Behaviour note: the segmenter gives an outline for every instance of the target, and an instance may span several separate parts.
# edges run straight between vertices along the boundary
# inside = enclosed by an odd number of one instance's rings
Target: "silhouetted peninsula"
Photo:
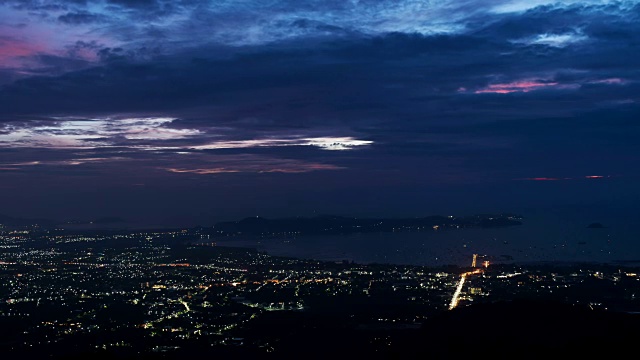
[[[58,223],[54,220],[39,218],[27,218],[13,217],[5,215],[0,214],[0,226],[13,227],[48,227],[54,226]]]
[[[470,228],[489,228],[521,225],[521,216],[510,214],[491,215],[483,214],[479,215],[460,217],[440,215],[416,218],[357,218],[327,215],[315,217],[302,217],[271,219],[259,217],[249,217],[239,221],[221,222],[214,224],[214,230],[229,234],[238,234],[262,236],[299,235],[324,234],[342,234],[368,232],[394,232],[417,231],[437,231],[447,229]]]

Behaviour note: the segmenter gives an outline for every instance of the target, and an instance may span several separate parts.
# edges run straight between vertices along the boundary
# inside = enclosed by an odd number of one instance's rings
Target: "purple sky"
[[[367,0],[247,0],[225,1],[185,0],[0,0],[0,215],[82,220],[110,215],[165,226],[204,224],[251,215],[270,217],[326,213],[363,216],[417,216],[446,213],[506,212],[565,206],[638,211],[640,147],[640,1]]]

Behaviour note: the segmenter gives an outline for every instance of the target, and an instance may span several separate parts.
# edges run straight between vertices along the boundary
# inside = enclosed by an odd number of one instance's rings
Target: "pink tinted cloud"
[[[187,158],[174,165],[159,167],[159,169],[174,173],[181,173],[202,175],[226,173],[302,173],[315,171],[338,170],[344,169],[344,167],[331,164],[304,161],[292,159],[277,158],[249,155],[250,154],[225,156],[210,156],[206,154],[193,154],[197,156],[191,158]],[[190,163],[185,164],[185,160]]]
[[[508,83],[491,84],[484,88],[475,91],[474,93],[478,94],[487,93],[493,93],[504,94],[516,92],[527,92],[544,88],[560,86],[557,82],[545,82],[534,80],[522,80]]]
[[[537,181],[555,181],[562,180],[561,178],[557,178],[541,177],[537,177],[533,178],[526,178],[522,180]]]
[[[552,81],[530,80],[520,80],[515,82],[491,84],[483,88],[474,91],[475,94],[493,93],[496,94],[506,94],[518,92],[528,92],[543,89],[555,88],[556,89],[575,89],[580,87],[580,84],[562,84]],[[626,79],[616,78],[608,78],[586,82],[593,84],[622,85],[627,83]],[[461,87],[457,92],[467,92],[467,88]]]
[[[17,58],[30,56],[45,52],[48,50],[46,46],[38,43],[20,42],[12,39],[0,38],[0,67],[12,67],[17,65]]]
[[[525,178],[513,179],[515,180],[536,181],[554,181],[569,180],[590,179],[597,179],[610,178],[613,176],[609,175],[586,175],[588,176],[578,177],[573,177],[575,178],[569,177],[560,178],[550,177],[541,177]]]
[[[102,46],[116,46],[117,43],[106,37],[98,35],[87,35],[90,29],[81,26],[69,28],[46,22],[30,22],[28,26],[22,27],[9,26],[0,22],[0,68],[13,69],[18,73],[24,75],[30,75],[29,69],[37,69],[43,67],[37,56],[46,54],[66,58],[81,59],[91,63],[99,60],[97,53],[98,48]],[[4,9],[0,5],[0,15]]]
[[[329,164],[303,163],[293,163],[289,164],[283,163],[278,163],[274,164],[268,163],[263,164],[253,164],[218,167],[196,168],[161,168],[164,170],[174,173],[182,173],[202,175],[228,173],[239,173],[243,172],[260,173],[290,173],[290,174],[329,170],[341,170],[345,168]]]

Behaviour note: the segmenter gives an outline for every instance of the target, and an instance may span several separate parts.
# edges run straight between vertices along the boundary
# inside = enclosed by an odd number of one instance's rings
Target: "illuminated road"
[[[187,303],[182,299],[179,299],[178,302],[180,302],[184,307],[185,305],[185,308],[186,312],[190,312],[191,310]]]
[[[466,274],[462,274],[449,306],[449,310],[453,309],[458,305],[460,293],[461,293],[467,275]]]
[[[452,298],[451,302],[449,306],[449,310],[453,310],[457,306],[459,302],[459,298],[465,282],[467,276],[481,273],[483,271],[480,269],[476,269],[476,270],[469,272],[467,272],[462,274]]]
[[[189,296],[187,295],[182,298],[179,298],[177,301],[185,307],[185,310],[176,312],[163,317],[161,317],[155,320],[149,321],[146,323],[142,324],[142,327],[147,328],[152,327],[154,323],[159,323],[165,320],[179,317],[191,311],[189,304],[185,301]],[[199,293],[203,293],[208,290],[212,286],[207,286],[202,289]]]

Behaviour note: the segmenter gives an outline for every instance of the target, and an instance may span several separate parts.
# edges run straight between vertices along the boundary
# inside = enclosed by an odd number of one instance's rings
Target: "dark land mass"
[[[626,351],[631,351],[636,326],[640,325],[640,316],[621,312],[613,312],[600,309],[593,310],[587,306],[574,305],[557,302],[524,299],[508,302],[499,302],[473,305],[446,312],[426,322],[421,335],[423,340],[442,344],[422,353],[431,354],[443,359],[454,351],[477,351],[492,358],[541,357],[562,355],[570,357],[592,357],[594,353],[605,354],[610,357],[620,356]]]
[[[521,357],[554,357],[558,355],[591,357],[595,352],[611,356],[620,355],[634,347],[633,335],[640,324],[640,315],[591,310],[587,307],[551,302],[517,300],[510,302],[502,302],[474,305],[442,313],[426,321],[421,329],[416,331],[396,329],[381,333],[378,337],[380,344],[358,344],[359,339],[366,331],[359,335],[356,331],[338,338],[327,336],[325,343],[336,345],[315,349],[314,354],[338,355],[342,353],[356,355],[361,351],[372,357],[397,358],[413,357],[445,359],[450,358],[461,358],[469,354],[475,354],[480,358],[490,358],[509,359]],[[293,356],[313,347],[313,343],[304,340],[311,336],[302,329],[288,339],[286,355]],[[312,331],[312,338],[318,339],[332,331]]]
[[[117,217],[113,216],[111,217],[103,217],[92,220],[70,220],[63,223],[67,224],[106,224],[123,223],[127,221],[121,217]]]
[[[99,225],[110,225],[114,224],[125,223],[125,219],[118,217],[103,217],[91,220],[74,220],[60,221],[51,219],[39,218],[29,218],[13,217],[0,214],[0,226],[11,228],[20,228],[24,229],[26,228],[35,229],[39,228],[46,229],[54,229],[61,225],[86,225],[90,224]]]
[[[254,323],[249,332],[244,332],[238,343],[268,334],[277,345],[272,352],[266,352],[262,349],[230,345],[217,347],[206,343],[197,343],[165,353],[138,355],[126,354],[115,351],[102,352],[97,350],[76,353],[59,359],[182,359],[190,357],[207,358],[211,356],[287,359],[312,358],[365,358],[378,359],[411,358],[448,359],[470,356],[493,359],[578,357],[591,358],[596,354],[611,358],[617,358],[634,351],[636,330],[640,324],[640,315],[590,309],[586,306],[572,305],[547,301],[515,300],[514,301],[479,304],[444,312],[429,319],[419,328],[410,328],[398,326],[378,327],[356,326],[340,308],[325,313],[279,312],[270,313]]]
[[[462,228],[489,228],[521,225],[521,216],[510,214],[503,214],[495,215],[483,214],[479,215],[461,217],[447,216],[432,216],[416,218],[358,218],[335,216],[328,215],[315,217],[302,217],[271,219],[259,217],[250,217],[239,221],[223,222],[215,223],[213,230],[231,235],[240,234],[256,236],[307,235],[322,234],[341,234],[375,232],[429,231]]]
[[[606,228],[603,224],[596,222],[597,223],[592,223],[587,226],[587,228],[593,229]]]
[[[463,228],[490,228],[522,225],[522,216],[514,214],[481,214],[461,217],[436,215],[432,216],[411,218],[359,218],[328,215],[313,217],[297,217],[270,219],[259,217],[250,217],[237,221],[218,222],[213,226],[197,226],[186,230],[203,235],[218,235],[235,236],[242,235],[268,237],[299,235],[338,234],[386,232],[429,231]],[[137,232],[154,232],[159,230],[154,228],[126,229],[120,229],[116,226],[129,223],[125,219],[116,216],[104,217],[91,220],[74,220],[60,221],[48,219],[22,218],[0,215],[0,228],[13,229],[40,229],[54,231],[67,234],[109,234]],[[162,231],[171,231],[171,228],[163,228]],[[175,228],[177,232],[186,228]]]
[[[0,214],[0,225],[7,227],[54,227],[57,223],[56,221],[49,219],[42,219],[38,218],[34,219],[28,218],[13,217],[5,215]]]

